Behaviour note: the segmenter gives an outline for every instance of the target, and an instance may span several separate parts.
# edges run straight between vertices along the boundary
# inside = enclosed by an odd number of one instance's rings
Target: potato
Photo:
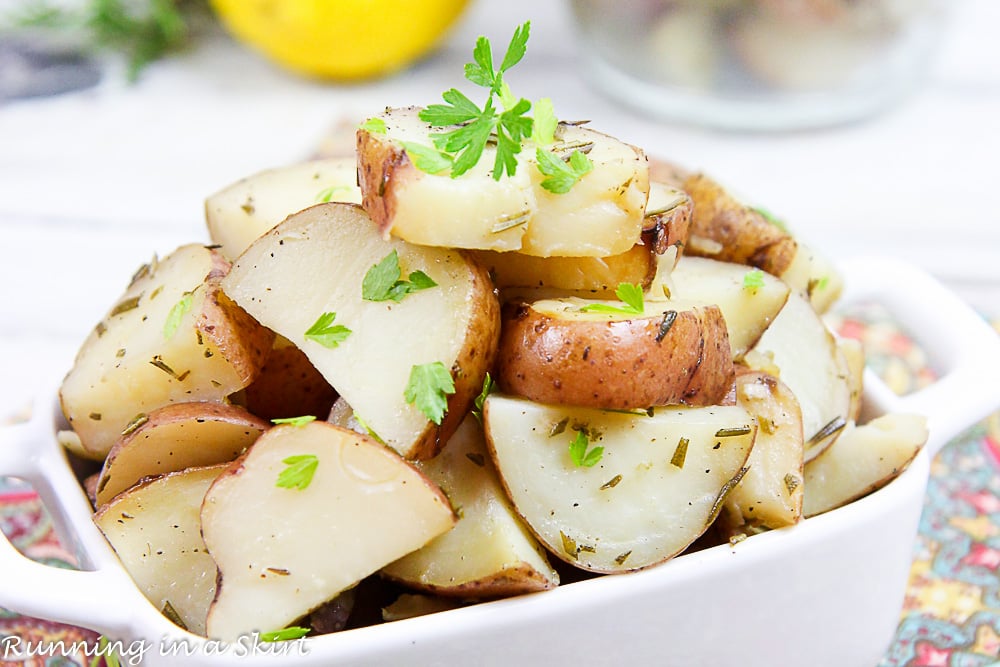
[[[427,479],[390,450],[368,438],[336,426],[316,421],[299,426],[283,425],[272,428],[218,478],[205,495],[201,515],[203,539],[219,568],[218,592],[207,613],[207,636],[229,641],[252,631],[272,631],[282,629],[385,565],[418,548],[453,526],[455,517],[446,497]]]
[[[403,144],[432,145],[431,133],[436,131],[418,118],[418,107],[401,109],[389,109],[378,117],[385,123],[386,133],[358,130],[358,176],[364,207],[382,232],[422,245],[513,251],[540,256],[607,256],[626,252],[639,241],[648,190],[648,169],[643,152],[636,148],[586,128],[562,125],[556,131],[556,143],[545,150],[568,152],[576,147],[586,150],[595,167],[565,194],[553,194],[539,186],[544,177],[535,165],[535,147],[529,142],[518,156],[516,172],[494,181],[492,174],[496,148],[488,144],[475,167],[456,179],[447,173],[430,174],[416,168]]]
[[[670,246],[676,246],[678,250],[677,259],[688,240],[690,231],[690,224],[693,211],[693,201],[683,190],[652,181],[644,216],[642,238],[644,244],[651,246],[655,253],[662,256]]]
[[[488,270],[498,289],[542,287],[586,292],[613,297],[616,287],[623,282],[640,285],[645,288],[650,284],[656,272],[657,262],[652,245],[638,244],[623,253],[606,257],[536,257],[516,252],[498,252],[486,250],[470,251],[471,256]]]
[[[384,241],[363,211],[355,205],[330,203],[318,205],[295,214],[256,242],[237,260],[223,284],[227,294],[264,324],[296,344],[336,390],[384,442],[409,459],[433,457],[458,426],[482,386],[483,378],[494,360],[499,328],[499,303],[485,270],[456,250],[414,246],[400,240]],[[362,300],[362,283],[367,272],[395,252],[404,277],[420,270],[438,285],[405,295],[400,302]],[[438,424],[405,397],[414,367],[440,364],[454,381],[454,392],[446,396],[447,407]],[[325,313],[335,313],[335,325],[350,329],[345,339],[331,347],[306,336]]]
[[[306,355],[292,343],[279,335],[267,361],[256,378],[244,391],[244,400],[249,411],[265,419],[288,418],[306,415],[321,417],[328,413],[337,397],[337,392],[311,363]]]
[[[802,515],[803,489],[803,439],[801,411],[794,395],[785,385],[772,376],[758,372],[751,371],[737,374],[735,381],[737,404],[747,410],[757,421],[758,428],[754,445],[746,464],[748,470],[727,498],[720,521],[736,526],[762,527],[776,529],[797,523]]]
[[[266,361],[274,336],[223,294],[219,284],[230,265],[220,254],[201,245],[181,246],[163,260],[143,266],[113,308],[86,339],[60,389],[61,408],[85,450],[95,459],[103,459],[126,427],[150,411],[171,403],[197,401],[222,401],[251,382]]]
[[[280,168],[263,171],[243,179],[208,197],[205,203],[206,222],[212,241],[220,246],[221,253],[231,260],[236,258],[255,240],[290,215],[314,204],[326,201],[361,203],[361,192],[357,185],[356,161],[353,156],[310,161]]]
[[[104,505],[121,492],[143,479],[189,468],[207,466],[232,461],[244,452],[271,424],[236,406],[204,402],[172,404],[150,412],[141,424],[121,436],[112,447],[102,468],[96,490],[96,505]]]
[[[383,575],[404,585],[441,595],[465,598],[494,598],[551,589],[559,584],[559,577],[549,564],[541,547],[520,520],[501,486],[485,443],[481,425],[471,416],[466,418],[445,449],[432,460],[417,463],[418,467],[430,480],[439,485],[459,513],[459,520],[452,530],[438,537],[422,548],[383,568]]]
[[[751,275],[751,269],[747,266],[698,257],[686,257],[679,261],[670,276],[672,286],[671,297],[676,300],[718,305],[722,312],[727,327],[732,355],[735,359],[741,358],[758,340],[787,302],[790,288],[778,279],[761,271],[759,276]],[[651,290],[651,297],[657,293]]]
[[[541,402],[612,409],[632,409],[667,404],[712,405],[726,395],[734,375],[727,331],[721,312],[716,306],[677,307],[671,303],[648,302],[643,315],[581,311],[592,304],[619,305],[623,303],[572,298],[505,304],[496,378],[503,391]]]
[[[679,553],[707,529],[739,478],[752,446],[757,424],[742,407],[660,408],[651,416],[564,406],[545,405],[494,393],[485,400],[484,415],[488,444],[505,488],[528,526],[555,556],[579,568],[596,572],[624,572],[657,564]],[[587,465],[576,465],[571,454],[571,443],[581,438],[588,454],[577,453]]]
[[[800,295],[792,293],[784,307],[755,345],[744,357],[744,363],[751,368],[775,375],[792,390],[798,401],[802,412],[802,424],[805,441],[804,458],[806,462],[814,458],[834,442],[849,419],[851,411],[851,387],[847,362],[835,338],[807,301]]]
[[[790,265],[797,249],[796,241],[785,231],[773,223],[759,211],[738,201],[714,181],[702,174],[694,174],[684,180],[683,188],[693,200],[694,208],[689,234],[710,239],[721,245],[718,253],[710,256],[714,259],[754,266],[779,277]],[[690,254],[701,254],[696,247],[689,244],[686,249]]]
[[[866,363],[864,349],[862,343],[855,339],[837,337],[837,343],[838,347],[846,362],[850,392],[850,403],[848,413],[848,419],[857,422],[861,413],[864,388],[864,371]]]
[[[847,504],[885,485],[901,473],[916,456],[928,437],[925,417],[907,414],[889,413],[860,426],[850,422],[836,441],[826,451],[805,465],[804,516],[810,517]]]
[[[189,631],[204,636],[206,615],[216,590],[216,564],[205,547],[201,534],[200,510],[206,491],[227,466],[218,465],[175,472],[147,481],[126,491],[98,510],[93,519],[116,552],[123,565],[139,589],[156,608],[171,616],[171,610]]]
[[[792,288],[807,298],[818,313],[825,313],[841,295],[844,285],[842,277],[830,260],[800,241],[791,263],[779,277]]]

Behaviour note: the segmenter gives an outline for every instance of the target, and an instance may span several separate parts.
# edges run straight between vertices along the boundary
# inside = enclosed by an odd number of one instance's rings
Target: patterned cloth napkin
[[[1000,657],[1000,411],[949,443],[934,460],[914,554],[909,585],[895,638],[878,667],[982,667],[995,664]],[[899,393],[906,393],[933,381],[933,370],[922,350],[900,332],[883,309],[872,304],[839,315],[830,322],[842,335],[863,340],[869,364]],[[56,567],[74,567],[74,559],[56,539],[50,519],[33,490],[17,482],[0,478],[0,528],[25,555]],[[66,646],[83,639],[96,645],[99,636],[95,632],[17,615],[0,608],[0,637],[17,636],[28,642],[64,640]],[[0,651],[0,666],[37,666],[57,664],[63,667],[98,667],[104,660],[77,653],[55,663],[41,659],[18,662],[4,661]],[[993,324],[1000,331],[1000,316]]]

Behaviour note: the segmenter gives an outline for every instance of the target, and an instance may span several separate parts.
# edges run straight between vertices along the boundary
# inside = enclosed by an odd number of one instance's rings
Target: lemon
[[[292,70],[309,76],[342,80],[358,80],[387,74],[405,67],[432,49],[463,10],[468,0],[211,0],[212,6],[223,25],[239,40],[255,48],[274,61]]]

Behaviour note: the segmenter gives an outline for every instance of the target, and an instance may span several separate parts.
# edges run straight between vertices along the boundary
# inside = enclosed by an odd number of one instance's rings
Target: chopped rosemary
[[[531,218],[531,212],[525,209],[524,211],[514,214],[500,216],[491,228],[491,233],[498,233],[526,224]]]
[[[671,459],[670,464],[680,469],[683,469],[690,440],[685,437],[681,437],[679,440]]]
[[[569,418],[567,416],[558,422],[554,423],[551,427],[549,431],[549,437],[553,437],[560,434],[564,432],[569,422]]]
[[[116,316],[135,309],[139,306],[140,295],[125,300],[117,304],[111,311],[110,316]]]
[[[621,474],[616,474],[615,476],[605,483],[601,485],[600,490],[606,490],[612,488],[616,486],[621,482],[623,478]]]
[[[162,610],[163,615],[174,624],[185,630],[189,629],[180,616],[169,600],[165,600]]]
[[[126,425],[121,434],[123,436],[127,436],[134,432],[150,420],[146,413],[139,413]]]
[[[478,467],[485,467],[485,458],[482,454],[474,452],[468,452],[465,457]]]
[[[838,415],[818,430],[812,437],[807,440],[806,445],[807,448],[814,446],[829,437],[843,429],[846,425],[846,421],[844,417]]]
[[[660,343],[669,332],[677,318],[678,314],[675,310],[664,311],[664,316],[659,327],[658,332],[655,338],[656,342]]]
[[[620,566],[624,565],[624,564],[631,554],[633,550],[630,550],[621,554],[620,554],[614,559],[616,564]]]
[[[784,483],[787,490],[790,496],[800,485],[802,480],[797,476],[789,473],[784,476]]]
[[[580,550],[575,540],[567,535],[562,531],[560,529],[560,535],[564,552],[569,556],[575,560],[578,559],[579,552]]]
[[[706,521],[706,525],[713,523],[718,516],[728,497],[741,481],[750,467],[743,467],[738,471],[736,475],[724,484],[712,506],[709,517]]]
[[[752,432],[751,426],[747,425],[746,426],[730,428],[724,428],[720,429],[715,433],[715,437],[720,438],[732,437],[746,435]]]

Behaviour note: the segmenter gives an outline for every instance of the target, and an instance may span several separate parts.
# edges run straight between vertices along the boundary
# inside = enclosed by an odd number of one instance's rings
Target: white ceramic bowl
[[[549,591],[331,635],[254,648],[251,641],[224,646],[182,631],[164,618],[136,589],[91,519],[91,508],[53,435],[60,416],[53,416],[51,395],[42,398],[31,422],[0,430],[0,473],[30,480],[53,515],[59,534],[77,553],[83,571],[55,569],[25,559],[4,539],[0,539],[0,605],[21,613],[91,628],[122,643],[124,660],[132,661],[143,648],[143,664],[235,665],[274,664],[323,665],[570,665],[649,664],[691,667],[701,665],[870,667],[880,660],[896,629],[932,455],[947,441],[1000,405],[994,382],[1000,374],[1000,337],[968,306],[920,270],[893,260],[869,258],[841,263],[847,282],[845,301],[875,300],[883,304],[924,347],[941,378],[933,385],[907,397],[897,397],[869,371],[866,376],[866,409],[874,414],[891,410],[923,413],[929,417],[930,441],[904,474],[884,488],[852,504],[788,528],[759,535],[733,546],[724,545],[678,557],[663,565],[639,573],[586,580]]]

